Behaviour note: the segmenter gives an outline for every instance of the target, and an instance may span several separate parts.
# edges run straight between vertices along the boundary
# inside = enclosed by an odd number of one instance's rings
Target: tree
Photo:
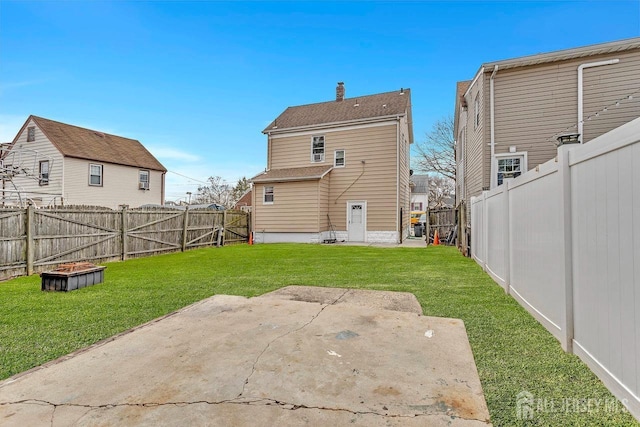
[[[207,204],[216,203],[221,205],[228,209],[233,208],[235,204],[250,187],[250,181],[245,177],[240,178],[234,187],[223,181],[222,177],[218,176],[213,176],[208,178],[208,185],[199,186],[196,194],[193,200],[194,204]]]
[[[233,194],[234,204],[251,188],[251,184],[249,180],[245,177],[243,177],[239,179],[238,180],[232,191]]]
[[[434,175],[429,177],[428,186],[429,195],[428,193],[429,207],[432,208],[443,208],[451,200],[447,200],[455,195],[455,186],[454,181],[446,177]]]
[[[426,134],[426,140],[416,144],[417,157],[414,164],[416,168],[420,171],[443,176],[455,182],[456,176],[455,149],[454,126],[453,116],[449,115],[435,122],[430,132]]]

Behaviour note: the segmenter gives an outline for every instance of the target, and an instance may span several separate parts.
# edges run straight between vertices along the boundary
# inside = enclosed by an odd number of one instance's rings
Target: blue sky
[[[288,106],[333,100],[337,81],[345,81],[347,98],[411,87],[415,140],[423,140],[435,121],[453,112],[456,81],[473,78],[481,63],[550,51],[640,36],[640,0],[610,1],[465,1],[359,2],[78,1],[0,1],[0,142],[10,141],[30,114],[140,140],[167,168],[167,199],[176,201],[211,176],[219,175],[231,183],[243,176],[252,177],[266,166],[266,138],[260,131]]]

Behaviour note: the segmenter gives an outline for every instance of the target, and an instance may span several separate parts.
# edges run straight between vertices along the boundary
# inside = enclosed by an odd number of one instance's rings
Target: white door
[[[366,202],[348,202],[347,206],[348,210],[347,214],[348,222],[348,241],[359,242],[365,242],[366,218]]]

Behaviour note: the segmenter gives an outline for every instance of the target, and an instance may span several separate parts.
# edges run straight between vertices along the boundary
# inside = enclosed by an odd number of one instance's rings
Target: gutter
[[[607,60],[589,63],[585,63],[580,65],[577,69],[578,73],[577,88],[577,120],[578,126],[577,130],[579,143],[584,143],[583,138],[583,127],[584,123],[583,116],[583,71],[585,68],[589,68],[608,65],[612,65],[618,63],[620,59],[614,59],[610,60]]]
[[[481,75],[483,75],[485,68],[486,67],[482,66],[477,73],[467,89],[463,95],[463,97],[466,97],[470,91]]]
[[[281,133],[287,133],[293,131],[310,131],[319,129],[323,130],[328,128],[341,127],[356,124],[373,123],[393,120],[397,120],[397,118],[404,114],[394,114],[392,115],[382,116],[373,118],[369,118],[346,121],[323,123],[308,125],[293,127],[273,129],[266,129],[262,131],[263,134],[274,135]]]
[[[495,152],[495,96],[494,79],[500,67],[496,64],[490,78],[490,187],[491,189],[495,188],[496,184],[496,177]]]

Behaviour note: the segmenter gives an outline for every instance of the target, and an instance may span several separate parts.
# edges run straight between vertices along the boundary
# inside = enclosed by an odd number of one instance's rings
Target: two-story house
[[[408,235],[410,215],[409,178],[409,151],[413,138],[410,93],[409,89],[345,99],[345,86],[340,82],[337,87],[335,101],[289,107],[262,131],[267,137],[267,169],[253,179],[253,228],[255,242],[321,242],[334,237],[341,241],[364,242],[398,242]]]
[[[3,150],[2,161],[7,170],[13,165],[20,170],[11,179],[10,186],[5,176],[3,191],[4,204],[28,200],[40,206],[67,205],[90,205],[117,208],[121,205],[136,207],[146,204],[163,204],[165,187],[165,168],[139,141],[62,123],[32,115],[26,121],[10,145]]]
[[[570,135],[584,144],[599,136],[640,116],[640,38],[624,40],[482,64],[473,79],[457,83],[454,119],[454,134],[456,141],[457,186],[456,191],[457,204],[503,183],[505,179],[513,178],[555,157],[559,137]],[[470,224],[469,206],[467,202],[465,224]]]

